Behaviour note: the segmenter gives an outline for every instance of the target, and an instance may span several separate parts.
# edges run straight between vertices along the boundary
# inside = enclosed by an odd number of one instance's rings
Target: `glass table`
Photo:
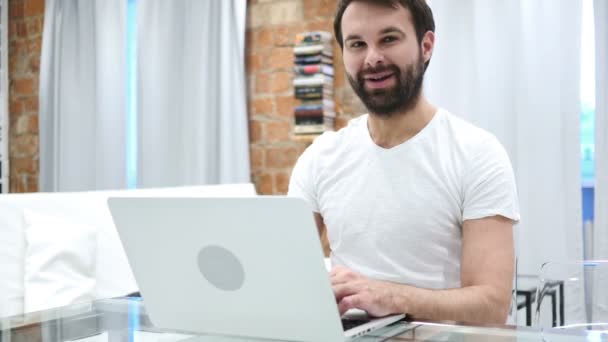
[[[152,325],[146,313],[144,302],[135,298],[119,298],[72,305],[60,308],[0,319],[0,342],[43,342],[66,341],[93,342],[121,341],[136,342],[168,342],[181,341],[222,342],[261,341],[257,339],[248,339],[196,334],[157,328]],[[444,322],[440,323],[430,322],[408,322],[402,321],[376,331],[369,335],[361,337],[356,341],[438,341],[585,341],[608,341],[608,333],[551,329],[542,330],[526,327],[502,326],[473,326]]]

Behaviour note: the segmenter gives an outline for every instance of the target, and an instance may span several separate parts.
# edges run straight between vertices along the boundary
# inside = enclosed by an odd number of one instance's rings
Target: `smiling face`
[[[396,113],[407,111],[415,106],[420,96],[425,69],[424,64],[430,58],[434,37],[432,31],[425,34],[422,44],[418,42],[410,11],[400,5],[393,7],[379,5],[368,1],[354,1],[346,8],[341,24],[344,42],[343,55],[346,72],[351,85],[371,114],[381,116],[390,116]]]

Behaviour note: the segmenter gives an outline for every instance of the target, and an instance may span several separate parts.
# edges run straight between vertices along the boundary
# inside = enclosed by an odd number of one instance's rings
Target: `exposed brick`
[[[274,26],[284,24],[294,23],[302,20],[302,0],[282,0],[284,1],[270,2],[259,2],[251,6],[247,16],[248,22],[248,28],[256,28],[266,26]]]
[[[39,134],[38,115],[29,115],[23,115],[19,116],[15,125],[15,135],[26,134]]]
[[[28,135],[23,135],[17,136],[11,139],[12,143],[11,150],[13,157],[22,157],[33,156],[38,154],[38,136],[36,135],[26,134]]]
[[[266,126],[266,142],[278,142],[288,140],[290,135],[291,129],[291,123],[283,121],[276,122],[268,122]]]
[[[251,53],[247,56],[246,61],[246,69],[249,74],[253,74],[256,73],[262,68],[263,62],[261,58],[261,55],[255,53]]]
[[[307,25],[307,30],[310,31],[327,31],[333,33],[333,19],[329,20],[316,21],[308,22]]]
[[[285,1],[269,4],[273,7],[270,8],[270,25],[277,25],[290,23],[294,23],[302,20],[303,16],[303,7],[302,0],[283,0]]]
[[[272,51],[265,65],[267,67],[276,70],[293,70],[293,63],[294,57],[292,48],[284,47],[275,47]]]
[[[13,71],[16,70],[17,70],[18,63],[20,60],[15,55],[11,54],[10,53],[9,60],[9,70]],[[9,49],[10,51],[10,48]]]
[[[23,173],[33,175],[38,175],[39,165],[38,161],[30,157],[21,157],[19,158],[13,158],[11,161],[11,172],[15,174],[21,174]]]
[[[31,56],[40,56],[41,52],[41,45],[42,41],[41,38],[32,38],[34,39],[30,39],[27,43],[27,53]]]
[[[273,178],[271,174],[267,173],[264,173],[256,177],[257,192],[261,195],[269,195],[274,194],[273,183]]]
[[[254,38],[252,46],[253,49],[262,49],[272,47],[274,44],[273,32],[271,29],[267,28],[263,28],[256,31],[255,30]]]
[[[255,75],[255,93],[258,94],[263,94],[267,93],[271,91],[271,75],[268,73],[260,72]]]
[[[11,173],[10,180],[10,185],[9,183],[11,193],[21,193],[25,192],[25,187],[26,189],[25,183],[19,176],[13,173]]]
[[[252,143],[256,143],[262,141],[262,134],[263,134],[262,130],[262,126],[261,122],[252,120],[254,121],[250,121],[250,133],[249,131],[250,136],[250,140]]]
[[[283,46],[291,44],[293,44],[293,40],[289,26],[285,25],[281,25],[283,26],[280,26],[274,30],[274,37],[275,45],[278,46]]]
[[[8,2],[9,6],[9,15],[11,20],[15,20],[20,19],[24,16],[24,6],[23,2],[19,1],[10,1]]]
[[[341,54],[340,50],[338,49],[339,50],[335,50],[334,49],[335,53],[334,59],[338,60],[338,62],[334,64],[334,87],[335,89],[345,87],[350,87],[350,86],[346,77],[346,74],[343,66]]]
[[[336,5],[336,0],[306,0],[306,5],[303,9],[304,11],[303,16],[305,20],[312,20],[318,18],[332,18],[335,11]]]
[[[269,115],[273,113],[274,102],[273,98],[263,98],[261,99],[254,99],[251,103],[251,114],[254,115],[265,115],[263,114]]]
[[[251,169],[255,171],[262,169],[264,166],[264,156],[265,152],[263,148],[259,147],[251,147],[250,151]]]
[[[29,67],[29,71],[34,74],[38,75],[39,74],[40,66],[40,60],[34,58],[30,60]]]
[[[16,20],[10,20],[8,26],[8,30],[9,42],[11,42],[15,40],[16,36]]]
[[[37,192],[39,188],[39,184],[38,177],[37,175],[26,175],[26,187],[24,192]]]
[[[39,144],[38,111],[38,85],[40,66],[41,43],[44,18],[44,0],[10,0],[9,4],[8,41],[10,45],[8,50],[9,100],[9,118],[10,126],[9,147],[12,171],[10,188],[12,192],[37,191],[39,170],[38,165]]]
[[[278,26],[274,31],[275,37],[274,35],[275,46],[286,46],[293,47],[295,39],[295,36],[299,33],[306,31],[304,22],[299,22],[293,24]]]
[[[17,79],[13,81],[12,88],[11,90],[15,92],[15,94],[22,95],[29,95],[34,94],[35,88],[34,80],[30,78],[26,78],[28,79]]]
[[[275,113],[276,117],[287,118],[294,118],[294,109],[296,105],[297,101],[294,96],[290,94],[291,95],[277,96],[276,99],[276,111]]]
[[[333,17],[337,0],[258,0],[248,2],[247,65],[250,113],[252,122],[251,151],[253,178],[260,193],[273,194],[281,194],[287,192],[289,174],[297,158],[310,143],[302,141],[292,141],[294,107],[301,103],[293,95],[293,47],[296,34],[307,31],[321,30],[333,32]],[[334,48],[335,100],[338,126],[346,124],[349,119],[366,111],[350,87],[344,75],[342,64],[341,52],[335,41]],[[258,133],[253,134],[254,124]],[[268,32],[272,32],[272,38],[268,36]],[[273,179],[269,185],[269,175]]]
[[[277,194],[287,194],[289,182],[289,173],[285,172],[280,172],[275,175],[275,190]]]
[[[272,147],[267,149],[266,154],[266,167],[271,168],[277,169],[281,169],[285,168],[292,167],[295,163],[299,154],[295,147]]]
[[[285,71],[281,71],[273,74],[272,77],[271,91],[274,93],[282,93],[290,90],[292,81],[292,73]]]
[[[42,29],[39,25],[39,21],[35,18],[32,18],[25,21],[26,27],[26,29],[28,37],[37,37],[41,35],[42,33]]]
[[[11,100],[9,103],[9,113],[14,114],[21,114],[23,111],[23,102],[20,100],[11,99]],[[13,117],[16,117],[16,115],[13,115]]]
[[[29,116],[23,115],[21,115],[17,117],[17,121],[15,127],[15,134],[17,135],[21,135],[29,132]]]
[[[15,23],[16,27],[15,25],[16,34],[17,38],[24,38],[27,36],[27,32],[25,23],[22,21],[20,21]]]
[[[36,96],[30,96],[24,99],[24,111],[27,112],[38,112],[39,106],[38,97]]]
[[[253,50],[252,43],[253,45],[254,35],[254,30],[248,29],[247,31],[246,29],[245,40],[245,50],[246,54],[251,54],[251,53]]]
[[[40,15],[44,15],[44,7],[45,9],[44,3],[45,5],[44,0],[24,0],[24,15],[27,17]]]

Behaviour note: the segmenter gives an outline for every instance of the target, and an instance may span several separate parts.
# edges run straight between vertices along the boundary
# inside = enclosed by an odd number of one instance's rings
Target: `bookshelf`
[[[298,103],[294,110],[294,140],[311,142],[325,131],[333,131],[335,127],[334,84],[333,52],[332,37],[331,33],[324,31],[313,31],[296,34],[294,52],[294,95]]]
[[[0,193],[9,193],[9,131],[8,102],[9,91],[8,84],[8,0],[0,0]]]

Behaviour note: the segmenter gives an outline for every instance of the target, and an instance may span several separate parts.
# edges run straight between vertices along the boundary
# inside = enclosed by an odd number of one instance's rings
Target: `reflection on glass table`
[[[56,309],[0,319],[0,342],[13,342],[22,341],[43,342],[66,341],[99,342],[115,341],[146,342],[158,341],[169,342],[178,341],[199,342],[214,341],[223,342],[260,341],[260,339],[205,335],[188,332],[157,328],[150,321],[146,313],[144,302],[138,299],[127,298],[96,301],[91,303],[77,304]],[[571,331],[556,329],[546,329],[542,332],[536,328],[507,326],[476,326],[429,322],[408,322],[402,321],[357,339],[364,342],[381,341],[552,341],[608,341],[608,335],[594,332]],[[303,325],[302,329],[315,329],[312,327]]]

